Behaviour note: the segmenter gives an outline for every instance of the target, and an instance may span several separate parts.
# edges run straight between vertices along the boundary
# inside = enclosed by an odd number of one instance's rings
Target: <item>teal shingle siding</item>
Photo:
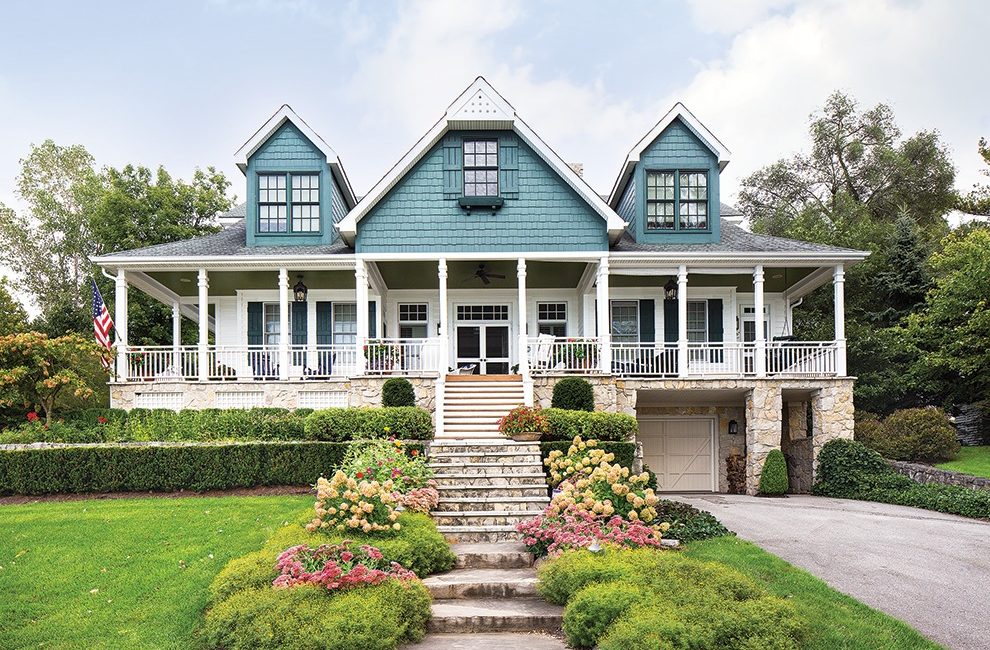
[[[628,223],[627,231],[635,237],[637,232],[638,215],[637,210],[636,192],[635,175],[627,184],[619,203],[616,211],[619,216]]]
[[[339,197],[339,190],[333,180],[325,155],[290,122],[286,122],[248,159],[247,178],[247,207],[246,212],[247,242],[250,246],[315,245],[331,243],[337,234],[330,221],[335,220],[334,203],[343,199]],[[266,172],[307,172],[320,174],[321,233],[294,234],[276,233],[257,233],[258,215],[258,201],[257,174]]]
[[[474,209],[469,213],[458,205],[457,197],[444,192],[444,155],[442,142],[436,146],[357,224],[356,252],[541,251],[605,251],[608,247],[605,220],[568,186],[565,181],[518,138],[518,193],[505,197],[504,205],[493,214],[490,209]]]
[[[718,157],[704,142],[697,133],[678,118],[672,122],[642,154],[630,182],[638,187],[645,187],[646,171],[651,169],[704,170],[708,170],[710,232],[645,232],[645,218],[636,218],[635,229],[630,229],[638,241],[646,243],[671,243],[675,242],[690,243],[718,242],[720,222],[719,177]],[[645,192],[637,192],[634,187],[633,192],[637,207],[637,216],[645,215]]]

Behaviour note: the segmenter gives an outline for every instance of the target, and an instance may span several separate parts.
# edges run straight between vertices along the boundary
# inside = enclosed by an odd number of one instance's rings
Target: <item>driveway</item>
[[[910,624],[931,639],[955,650],[982,650],[987,648],[988,604],[990,600],[990,523],[901,506],[799,495],[781,499],[773,499],[735,495],[663,495],[711,512],[742,538],[748,540],[819,577],[838,590]]]

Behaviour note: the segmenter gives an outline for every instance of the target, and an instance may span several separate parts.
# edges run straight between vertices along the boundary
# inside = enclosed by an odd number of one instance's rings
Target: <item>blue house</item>
[[[438,439],[485,439],[497,436],[497,420],[517,403],[549,405],[553,385],[563,376],[582,376],[593,384],[598,408],[627,412],[639,418],[643,459],[659,476],[663,490],[755,490],[762,461],[772,448],[785,451],[798,490],[810,485],[818,450],[831,438],[852,436],[852,380],[846,372],[843,303],[843,269],[864,259],[868,253],[749,233],[737,211],[720,200],[720,174],[731,158],[727,147],[683,104],[677,104],[631,148],[608,195],[600,195],[534,131],[484,78],[477,78],[418,141],[359,199],[336,152],[288,106],[282,106],[235,154],[244,176],[247,201],[223,217],[227,227],[217,234],[103,256],[94,261],[116,276],[117,369],[111,389],[113,405],[126,408],[328,407],[379,403],[381,382],[394,375],[412,380],[420,403],[434,413]],[[150,348],[127,345],[127,298],[131,286],[173,307],[175,339]],[[825,341],[796,341],[792,335],[792,314],[811,291],[831,282],[835,299],[834,335]],[[178,334],[183,317],[199,323],[199,345],[182,346]],[[734,476],[735,456],[746,459],[747,476]]]

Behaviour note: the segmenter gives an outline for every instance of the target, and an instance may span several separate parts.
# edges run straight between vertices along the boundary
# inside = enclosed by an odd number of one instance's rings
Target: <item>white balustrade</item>
[[[539,337],[529,339],[527,343],[527,352],[531,373],[536,374],[561,373],[576,373],[589,374],[599,372],[599,361],[602,343],[596,338],[555,337],[544,335]]]
[[[198,349],[194,346],[145,346],[127,348],[125,377],[127,381],[176,381],[196,379],[198,371],[197,363],[198,357]]]
[[[365,370],[368,375],[412,375],[437,373],[439,368],[441,347],[439,338],[380,338],[371,340],[364,346]]]

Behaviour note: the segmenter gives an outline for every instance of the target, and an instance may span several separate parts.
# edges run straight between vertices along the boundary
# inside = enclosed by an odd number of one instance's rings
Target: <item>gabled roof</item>
[[[283,104],[249,139],[235,154],[236,163],[242,172],[246,172],[249,159],[259,148],[287,122],[291,123],[325,155],[336,180],[342,190],[347,207],[352,208],[357,202],[354,192],[340,159],[334,150],[287,104]]]
[[[678,102],[659,121],[631,150],[621,168],[608,200],[609,205],[616,208],[635,167],[642,154],[671,124],[676,119],[680,119],[717,157],[720,170],[728,164],[730,157],[730,153],[728,149],[683,104]]]
[[[357,223],[364,218],[441,139],[450,130],[511,129],[606,221],[610,242],[618,241],[625,229],[626,223],[583,179],[520,118],[513,107],[480,75],[448,108],[444,115],[391,169],[360,201],[357,205],[337,226],[345,242],[353,245],[357,230]]]

